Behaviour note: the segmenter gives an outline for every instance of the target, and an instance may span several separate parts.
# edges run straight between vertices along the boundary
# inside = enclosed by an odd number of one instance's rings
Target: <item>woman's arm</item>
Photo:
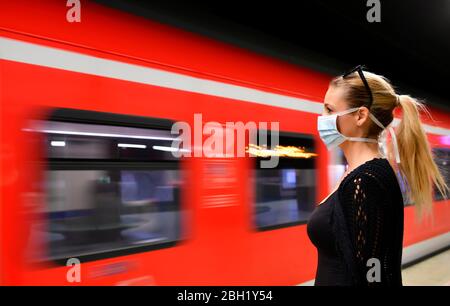
[[[386,230],[387,210],[387,191],[381,182],[369,172],[361,172],[344,182],[339,194],[340,205],[342,209],[342,216],[344,220],[341,225],[346,229],[342,229],[338,235],[342,235],[344,230],[347,234],[337,240],[345,243],[338,243],[338,248],[340,248],[346,262],[352,274],[351,278],[354,284],[365,286],[387,285],[388,261],[386,257],[387,252],[386,245],[387,235],[389,235]],[[347,247],[350,250],[342,250]]]

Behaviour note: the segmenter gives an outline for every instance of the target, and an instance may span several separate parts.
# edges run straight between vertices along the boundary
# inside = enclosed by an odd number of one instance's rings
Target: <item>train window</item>
[[[348,167],[345,157],[342,150],[338,147],[334,150],[329,151],[329,163],[327,168],[328,172],[328,176],[329,188],[328,193],[332,192],[332,190],[340,180],[344,174]]]
[[[181,223],[184,214],[180,206],[180,188],[183,180],[179,167],[179,161],[171,153],[171,143],[178,140],[168,130],[58,121],[36,121],[28,131],[40,133],[41,146],[45,149],[48,160],[48,166],[43,183],[46,196],[46,205],[40,212],[40,218],[35,218],[31,229],[32,256],[39,261],[48,260],[65,262],[67,258],[75,257],[83,261],[105,258],[172,246],[182,238]]]
[[[434,161],[437,165],[440,172],[443,176],[448,186],[450,183],[450,171],[449,167],[450,159],[450,149],[446,148],[432,148]],[[400,175],[398,175],[399,179],[399,182],[402,192],[405,206],[414,205],[414,203],[408,195],[407,191],[408,187],[406,181],[402,179]],[[440,192],[434,187],[433,194],[433,201],[440,201],[445,200]]]
[[[404,177],[400,171],[401,170],[396,170],[397,181],[398,181],[402,195],[403,201],[403,205],[406,206],[414,205],[414,203],[412,199],[410,197],[408,191],[409,186],[408,185],[408,181],[407,183],[406,177]]]
[[[334,186],[340,179],[344,175],[345,171],[348,167],[343,151],[339,148],[330,153],[331,155],[331,159],[332,163],[329,167],[329,173],[331,182],[330,186]],[[407,188],[408,188],[406,180],[402,176],[399,171],[395,170],[397,178],[402,194],[403,202],[404,206],[412,205],[413,204],[409,197],[407,193]]]
[[[254,172],[253,184],[255,192],[254,198],[255,198],[253,210],[253,224],[257,230],[268,230],[305,223],[315,206],[316,198],[316,171],[315,162],[317,154],[314,153],[314,142],[312,136],[309,136],[290,133],[280,133],[279,144],[274,153],[279,156],[279,160],[278,165],[274,168],[265,168],[261,167],[261,161],[268,158],[265,154],[267,154],[267,150],[262,146],[253,146],[250,144],[249,148],[253,148],[250,153],[257,156],[255,159],[256,168]],[[262,155],[257,152],[263,152]]]
[[[436,163],[448,186],[450,186],[450,149],[448,148],[434,148],[433,151],[434,159]],[[438,190],[436,187],[434,190],[434,199],[435,201],[439,201],[446,200]]]

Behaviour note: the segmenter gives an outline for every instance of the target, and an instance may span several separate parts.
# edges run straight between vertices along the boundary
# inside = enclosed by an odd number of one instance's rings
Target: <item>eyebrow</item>
[[[324,103],[325,106],[332,108],[335,108],[333,106],[327,103]]]

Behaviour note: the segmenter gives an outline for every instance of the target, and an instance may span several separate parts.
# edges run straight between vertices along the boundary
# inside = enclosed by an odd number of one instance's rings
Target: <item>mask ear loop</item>
[[[395,132],[392,126],[389,126],[388,130],[391,135],[391,141],[393,142],[394,148],[395,159],[397,164],[401,163],[400,162],[400,158],[397,140],[395,133]],[[377,117],[373,116],[369,111],[369,117],[380,127],[384,130],[387,129],[375,118]],[[385,136],[384,139],[385,147],[387,147],[387,139]]]
[[[386,142],[387,144],[386,130],[384,130],[380,133],[379,140],[379,149],[381,150],[384,157],[387,157]]]
[[[395,133],[395,132],[392,126],[390,126],[389,129],[394,146],[394,151],[397,164],[401,163],[400,162],[400,157],[399,152],[397,139]]]

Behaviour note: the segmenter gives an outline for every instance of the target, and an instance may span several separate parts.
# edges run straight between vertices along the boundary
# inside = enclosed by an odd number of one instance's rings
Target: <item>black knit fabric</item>
[[[374,158],[357,167],[348,174],[340,184],[336,192],[317,208],[308,222],[308,234],[318,250],[319,260],[316,276],[316,285],[386,286],[402,286],[401,265],[404,215],[402,194],[395,173],[386,158]],[[366,275],[375,276],[373,269],[379,262],[380,281],[371,281]],[[319,235],[318,231],[327,231],[323,229],[327,227],[332,235]],[[330,239],[334,240],[335,247],[333,252],[329,252]],[[327,204],[330,208],[320,207]],[[329,214],[323,211],[329,209]]]

